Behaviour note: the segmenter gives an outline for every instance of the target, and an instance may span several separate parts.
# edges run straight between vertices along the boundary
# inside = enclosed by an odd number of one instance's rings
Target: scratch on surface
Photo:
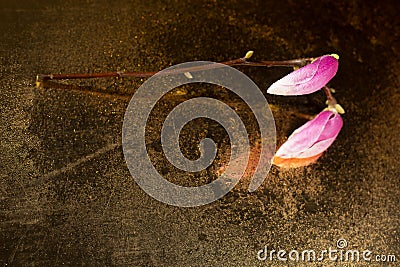
[[[27,229],[19,239],[18,242],[13,250],[10,255],[8,261],[8,263],[11,267],[13,264],[13,263],[16,253],[18,250],[21,244],[24,237],[26,236],[27,231]]]
[[[58,242],[57,247],[57,252],[55,262],[55,266],[57,266],[60,252],[60,245]]]
[[[92,159],[110,151],[121,145],[120,143],[114,143],[106,146],[102,148],[91,154],[85,156],[81,158],[74,162],[70,163],[63,167],[57,170],[55,170],[44,175],[43,178],[46,179],[66,172],[71,171],[76,167],[88,161],[92,160]]]
[[[111,192],[107,202],[104,208],[103,212],[103,216],[104,216],[106,211],[108,208],[110,204],[111,198],[113,197],[114,193],[114,187]]]
[[[73,170],[78,166],[93,159],[106,153],[113,150],[118,147],[121,146],[121,143],[112,143],[98,150],[91,154],[85,156],[79,159],[74,162],[70,163],[63,167],[59,169],[52,171],[41,176],[40,182],[46,181],[47,180],[53,177]]]

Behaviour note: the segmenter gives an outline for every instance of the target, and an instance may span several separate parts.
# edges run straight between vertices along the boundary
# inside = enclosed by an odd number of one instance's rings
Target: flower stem
[[[331,102],[336,101],[331,92],[331,89],[329,87],[325,86],[324,85],[323,90],[325,93],[327,97],[327,101]]]
[[[180,73],[192,72],[222,67],[220,64],[222,64],[229,66],[246,66],[265,67],[278,66],[297,67],[301,67],[306,65],[311,62],[314,58],[304,58],[291,60],[279,61],[268,61],[252,62],[248,60],[252,54],[252,51],[249,51],[245,57],[223,62],[216,64],[214,63],[207,65],[192,67],[182,69],[172,70],[168,72],[163,71],[165,74]],[[35,77],[37,82],[49,80],[62,80],[79,79],[102,78],[109,78],[116,77],[120,78],[129,77],[140,78],[144,78],[152,76],[158,72],[106,72],[104,73],[80,74],[39,74]]]

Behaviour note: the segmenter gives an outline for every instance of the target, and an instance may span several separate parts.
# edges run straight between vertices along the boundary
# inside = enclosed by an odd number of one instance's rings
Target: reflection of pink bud
[[[270,86],[267,92],[271,94],[282,95],[300,95],[309,94],[314,92],[320,89],[326,85],[335,75],[338,69],[338,55],[326,55],[318,58],[311,63],[299,69],[292,72],[286,76],[277,81]]]
[[[305,166],[316,161],[329,146],[333,143],[340,131],[343,124],[341,116],[336,112],[327,110],[321,112],[312,120],[308,122],[293,132],[285,143],[279,148],[274,157],[273,162],[277,166],[290,168],[291,167],[296,167]]]

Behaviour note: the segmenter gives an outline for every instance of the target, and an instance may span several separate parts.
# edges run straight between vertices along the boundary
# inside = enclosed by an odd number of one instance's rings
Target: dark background
[[[394,254],[400,260],[400,234],[399,101],[399,14],[400,7],[397,1],[131,1],[13,1],[3,0],[0,4],[0,107],[1,113],[0,122],[0,264],[7,266],[100,266],[280,266],[281,262],[259,262],[255,255],[266,245],[274,250],[313,249],[317,251],[335,247],[338,238],[346,238],[349,249],[371,250],[374,254]],[[330,85],[336,89],[335,96],[346,111],[343,129],[334,144],[314,166],[290,170],[284,170],[273,167],[262,187],[250,194],[245,186],[239,185],[225,197],[209,205],[193,208],[180,208],[166,205],[151,198],[136,185],[126,166],[120,144],[123,116],[130,97],[143,81],[139,79],[115,79],[80,81],[66,81],[35,88],[35,75],[41,73],[78,73],[112,71],[157,71],[174,64],[196,60],[222,61],[240,57],[248,50],[255,50],[254,60],[277,60],[336,53],[340,55],[339,72]],[[297,111],[314,115],[324,108],[324,95],[319,92],[307,97],[287,98],[266,95],[266,89],[273,81],[287,73],[289,69],[240,68],[256,82],[272,104],[277,126],[278,144],[304,121],[290,114]],[[228,94],[205,87],[195,91],[172,95],[157,107],[154,118],[166,116],[168,110],[182,100],[198,95],[219,96],[232,105],[242,106]],[[215,167],[193,177],[205,182],[215,178],[215,170],[226,161],[222,153],[230,150],[223,137]],[[183,141],[191,142],[216,126],[207,123],[182,134]],[[175,171],[163,170],[164,160],[157,161],[160,148],[159,143],[148,141],[155,164],[166,176],[175,176]],[[337,266],[343,263],[325,261],[314,266]]]

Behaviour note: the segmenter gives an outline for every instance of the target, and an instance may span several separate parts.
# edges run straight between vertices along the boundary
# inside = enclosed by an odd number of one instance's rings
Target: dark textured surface
[[[395,254],[400,262],[400,233],[399,102],[399,4],[395,1],[382,1],[375,5],[367,1],[252,1],[2,1],[0,5],[0,74],[0,156],[0,264],[7,266],[111,265],[125,266],[280,266],[281,262],[258,262],[257,251],[266,245],[275,249],[314,249],[318,251],[334,247],[338,238],[346,238],[350,248],[369,249],[375,254]],[[159,70],[172,64],[195,60],[220,61],[240,57],[249,49],[255,50],[254,60],[281,59],[320,55],[334,52],[341,55],[339,73],[331,83],[337,92],[335,96],[346,110],[343,129],[335,143],[317,164],[304,168],[284,171],[273,167],[262,187],[253,193],[248,193],[245,186],[239,185],[223,199],[206,206],[188,209],[168,206],[149,197],[136,185],[125,164],[120,144],[123,115],[131,94],[142,84],[140,80],[106,80],[70,81],[35,89],[34,76],[39,73],[99,72],[116,70],[147,71]],[[296,98],[281,98],[266,95],[266,87],[288,70],[243,68],[246,73],[257,82],[271,103],[278,105],[279,111],[275,110],[279,143],[294,129],[305,122],[287,114],[288,109],[314,114],[324,107],[322,94]],[[198,95],[219,97],[241,109],[242,105],[229,94],[199,87],[196,92],[170,96],[157,106],[154,122],[183,99]],[[202,135],[224,136],[224,132],[215,124],[204,122],[204,126],[192,127],[181,135],[191,148]],[[165,170],[159,144],[151,142],[159,126],[149,126],[149,147],[158,169],[172,179],[181,173]],[[193,177],[203,182],[215,178],[215,169],[224,162],[224,151],[229,150],[226,137],[222,137],[216,166]],[[328,261],[314,266],[336,266],[342,263]]]

